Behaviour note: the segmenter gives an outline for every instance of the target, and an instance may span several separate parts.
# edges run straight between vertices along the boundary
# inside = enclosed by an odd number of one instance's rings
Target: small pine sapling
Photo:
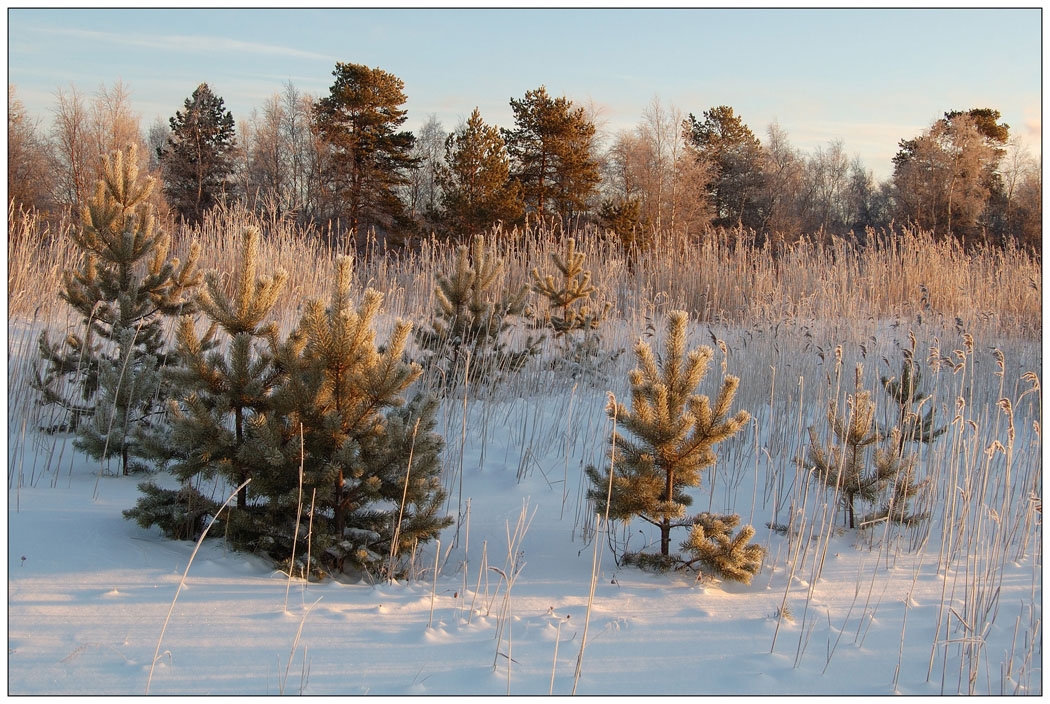
[[[592,310],[589,302],[596,289],[591,283],[591,272],[583,269],[584,253],[576,251],[576,244],[574,238],[568,238],[564,253],[551,252],[551,259],[560,276],[548,274],[542,277],[537,269],[531,270],[532,290],[548,299],[549,308],[539,320],[540,324],[551,328],[558,338],[564,338],[577,331],[595,331],[608,312],[611,305],[607,302],[602,310]]]
[[[451,382],[469,365],[469,382],[495,373],[520,370],[540,342],[529,337],[523,350],[509,351],[503,337],[515,318],[523,314],[528,290],[526,286],[498,297],[496,293],[496,283],[503,269],[503,260],[495,256],[493,247],[481,236],[473,237],[471,246],[461,245],[457,247],[455,269],[450,276],[439,275],[436,292],[437,308],[429,330],[418,330],[415,337],[417,345],[423,350],[426,365],[444,375]]]
[[[600,310],[592,308],[591,298],[597,290],[591,283],[591,272],[583,269],[584,253],[576,251],[575,239],[568,238],[564,253],[552,252],[550,257],[558,273],[541,276],[538,270],[534,268],[531,273],[533,291],[548,300],[547,309],[540,314],[527,311],[539,327],[549,328],[564,344],[565,363],[593,374],[599,371],[599,367],[618,358],[622,350],[615,352],[600,361],[599,338],[595,332],[608,313],[611,306],[607,301]],[[582,337],[578,339],[575,333],[582,333]]]
[[[70,333],[62,342],[53,344],[45,331],[38,344],[48,369],[33,381],[45,404],[57,404],[68,412],[68,421],[61,427],[78,432],[77,447],[96,459],[105,460],[119,455],[123,475],[131,468],[130,457],[137,452],[131,429],[150,425],[168,391],[159,372],[170,360],[164,344],[164,320],[194,310],[190,295],[200,281],[195,267],[200,249],[194,244],[185,263],[169,256],[170,237],[156,228],[153,212],[148,200],[155,181],[139,176],[135,146],[125,152],[118,151],[103,160],[103,176],[83,212],[81,227],[70,231],[74,243],[85,254],[78,269],[64,271],[60,296],[82,317],[82,333]],[[70,387],[76,390],[71,398],[65,391]]]
[[[161,466],[167,466],[183,483],[184,491],[164,495],[173,501],[194,498],[188,491],[192,481],[220,476],[232,486],[238,486],[253,475],[253,465],[244,457],[247,430],[254,417],[269,412],[273,390],[284,373],[275,363],[277,325],[266,322],[288,278],[283,269],[269,276],[257,276],[259,231],[248,227],[242,234],[241,258],[232,293],[224,289],[222,276],[214,270],[205,276],[205,288],[196,295],[195,304],[211,321],[205,336],[199,336],[192,316],[181,316],[176,333],[178,363],[167,372],[171,385],[179,391],[178,397],[170,399],[167,423],[141,435],[146,454]],[[146,526],[161,495],[149,484],[141,486],[149,501],[142,503],[131,516]],[[243,486],[237,497],[237,514],[248,508],[248,488]],[[217,334],[221,330],[226,340],[221,350]],[[260,341],[266,343],[266,349],[257,348]]]
[[[929,484],[929,478],[919,481],[916,476],[917,457],[913,454],[902,454],[899,449],[904,442],[899,429],[893,428],[888,436],[886,448],[876,448],[873,461],[879,474],[887,477],[888,493],[880,507],[863,517],[861,525],[874,523],[886,519],[905,525],[910,525],[924,520],[928,517],[928,513],[911,511],[909,504],[923,493]]]
[[[899,407],[897,428],[900,432],[898,454],[902,455],[905,444],[909,442],[929,444],[946,432],[948,426],[935,427],[935,409],[931,403],[923,415],[923,407],[933,397],[920,389],[922,382],[920,368],[914,363],[912,350],[906,350],[900,379],[889,377],[882,377],[881,382],[886,391]]]
[[[660,530],[660,555],[656,560],[666,565],[684,562],[670,554],[670,532],[673,527],[693,527],[698,519],[686,517],[685,509],[692,501],[684,488],[700,486],[700,472],[716,464],[714,446],[736,434],[751,418],[745,410],[730,417],[730,409],[739,381],[738,377],[726,376],[713,406],[708,397],[694,393],[705,374],[713,353],[711,348],[704,346],[686,353],[687,313],[675,311],[668,317],[665,356],[659,365],[649,345],[640,339],[635,348],[639,368],[630,371],[632,409],[619,404],[609,409],[620,427],[632,435],[632,439],[615,431],[612,439],[615,446],[613,466],[602,471],[590,465],[586,471],[593,486],[587,494],[603,513],[607,508],[610,518],[626,521],[638,516]],[[606,505],[610,470],[612,474],[611,498]]]
[[[845,521],[850,529],[857,528],[856,503],[858,499],[874,505],[886,488],[892,486],[892,498],[881,510],[861,518],[861,525],[885,518],[909,522],[918,520],[923,516],[907,513],[907,501],[920,493],[925,483],[915,483],[914,471],[915,465],[914,458],[902,456],[898,451],[901,445],[899,430],[885,435],[879,433],[875,419],[876,411],[870,392],[862,388],[862,367],[858,366],[855,379],[855,392],[847,398],[847,417],[837,414],[833,403],[828,408],[828,421],[838,442],[825,447],[821,444],[813,427],[809,428],[810,442],[803,465],[812,468],[827,488],[836,492],[845,511]],[[869,467],[869,449],[888,438],[890,442],[889,449],[876,448]]]

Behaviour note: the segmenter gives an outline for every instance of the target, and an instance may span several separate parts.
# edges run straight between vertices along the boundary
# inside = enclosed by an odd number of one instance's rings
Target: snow
[[[716,481],[694,491],[694,510],[734,510],[756,526],[756,541],[769,548],[764,567],[750,585],[617,567],[604,534],[597,541],[599,565],[589,614],[595,519],[582,496],[584,465],[601,462],[610,425],[603,413],[606,390],[582,384],[497,400],[471,400],[464,435],[462,398],[442,404],[449,511],[470,517],[442,534],[437,581],[433,575],[436,544],[427,545],[415,558],[416,578],[397,583],[290,582],[264,559],[226,550],[218,521],[193,559],[173,610],[171,605],[195,547],[140,528],[120,515],[137,501],[139,477],[116,477],[74,452],[68,437],[20,435],[21,421],[9,418],[8,613],[8,689],[10,695],[134,695],[149,694],[475,695],[571,693],[585,629],[588,633],[575,693],[584,695],[717,694],[937,695],[971,691],[980,694],[1041,694],[1041,525],[1019,557],[1018,543],[1000,560],[977,535],[944,568],[942,528],[934,522],[922,548],[909,550],[914,533],[878,529],[821,531],[824,493],[813,491],[800,517],[806,550],[794,552],[800,538],[767,529],[778,495],[777,521],[790,519],[792,483],[798,397],[786,372],[776,378],[778,401],[770,404],[769,364],[785,363],[767,358],[746,376],[737,405],[755,413],[756,423],[720,449]],[[615,542],[635,549],[654,538],[637,522],[612,529]],[[1002,496],[975,507],[965,520],[981,521],[990,542],[998,527],[988,511]],[[1018,448],[1035,447],[1030,420],[1018,420]],[[520,570],[508,595],[498,572],[514,563]],[[520,519],[529,528],[507,555]],[[1015,467],[1039,459],[1018,449]],[[947,458],[951,440],[930,455]],[[968,614],[977,614],[983,623],[962,625]],[[785,356],[801,363],[798,348]],[[791,617],[777,618],[783,603]]]

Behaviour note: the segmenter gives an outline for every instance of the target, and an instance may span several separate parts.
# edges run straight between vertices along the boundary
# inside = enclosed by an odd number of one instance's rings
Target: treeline
[[[216,204],[237,204],[266,215],[360,239],[373,232],[395,246],[432,233],[460,240],[501,223],[509,227],[527,219],[557,220],[564,228],[595,224],[618,234],[626,248],[644,248],[654,230],[700,235],[712,227],[749,229],[759,237],[791,242],[803,236],[856,234],[906,224],[970,244],[1017,244],[1037,250],[1041,243],[1041,166],[991,107],[949,112],[917,136],[902,136],[890,179],[880,183],[858,158],[850,158],[840,140],[806,153],[792,146],[786,133],[773,123],[761,140],[730,106],[715,106],[696,115],[653,98],[635,128],[604,136],[596,111],[538,88],[510,101],[515,124],[505,128],[487,123],[477,109],[451,132],[431,115],[415,133],[402,129],[407,119],[403,81],[382,69],[338,62],[328,94],[315,98],[289,83],[239,123],[207,84],[202,83],[167,122],[159,119],[144,132],[130,107],[129,90],[119,82],[90,96],[59,89],[50,123],[29,117],[9,85],[9,203],[14,213],[34,211],[48,219],[77,218],[101,174],[102,155],[138,144],[142,170],[158,179],[153,205],[193,226]]]

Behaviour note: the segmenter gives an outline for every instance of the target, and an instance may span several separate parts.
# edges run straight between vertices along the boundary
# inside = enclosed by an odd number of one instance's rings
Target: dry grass
[[[593,230],[574,234],[596,287],[613,305],[611,316],[629,320],[648,310],[686,309],[694,319],[729,323],[774,322],[786,319],[849,320],[882,319],[920,314],[961,320],[965,329],[990,325],[989,333],[1023,336],[1038,334],[1041,324],[1041,262],[1022,250],[977,249],[968,252],[952,241],[938,241],[926,233],[903,229],[870,237],[872,245],[862,248],[844,238],[782,246],[774,253],[768,245],[755,245],[754,238],[737,232],[713,231],[697,242],[675,234],[657,233],[649,250],[638,257],[632,272],[618,242]],[[184,254],[192,238],[202,243],[202,269],[232,270],[239,254],[236,233],[249,224],[263,230],[262,260],[289,271],[291,286],[279,314],[291,316],[306,298],[326,295],[336,256],[346,251],[326,233],[300,229],[286,221],[267,221],[237,210],[214,213],[197,231],[176,230],[174,251]],[[356,257],[355,285],[375,287],[386,296],[386,311],[417,321],[429,318],[436,274],[449,270],[455,253],[446,243],[428,238],[412,253],[392,252],[373,242]],[[40,297],[39,291],[58,291],[62,271],[80,259],[68,236],[48,231],[38,220],[9,220],[9,316],[30,318],[38,306],[56,306],[55,296]],[[531,268],[549,269],[550,253],[561,250],[563,234],[556,228],[525,228],[492,233],[506,265],[506,286],[526,284]]]

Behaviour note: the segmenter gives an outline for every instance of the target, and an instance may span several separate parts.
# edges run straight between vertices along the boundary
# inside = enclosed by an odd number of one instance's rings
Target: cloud
[[[37,31],[95,41],[109,45],[117,44],[175,51],[192,52],[217,51],[231,53],[275,55],[315,60],[333,61],[332,57],[291,47],[242,41],[225,37],[197,35],[140,35],[130,36],[116,33],[64,28],[36,28]]]

